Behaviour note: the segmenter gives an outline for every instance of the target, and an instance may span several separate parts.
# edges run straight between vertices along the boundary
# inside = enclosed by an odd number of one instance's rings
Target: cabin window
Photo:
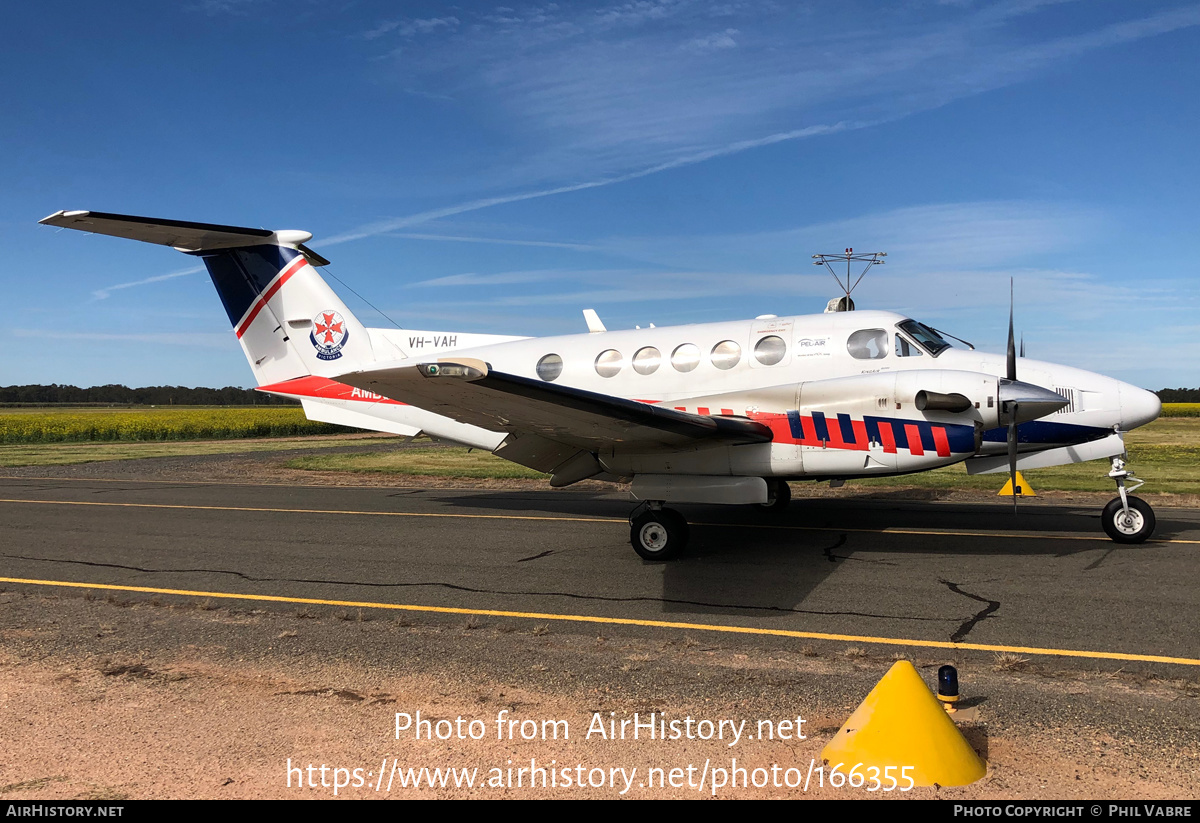
[[[895,336],[895,354],[900,357],[919,356],[922,354],[921,349],[897,333]]]
[[[619,351],[610,349],[603,352],[596,358],[595,365],[595,369],[598,374],[603,377],[612,377],[619,373],[623,365],[623,356]]]
[[[882,329],[867,329],[857,331],[850,335],[847,344],[847,348],[852,357],[856,359],[883,359],[887,354],[888,334]]]
[[[552,382],[561,375],[563,367],[563,359],[557,354],[547,354],[539,360],[536,367],[536,371],[539,377],[545,381]]]
[[[700,350],[696,345],[688,343],[689,344],[683,344],[674,349],[671,358],[672,365],[677,371],[686,373],[692,371],[698,366],[701,356]]]
[[[786,343],[781,337],[774,335],[763,337],[756,345],[754,351],[755,357],[760,364],[768,366],[777,364],[783,359],[786,353]]]
[[[662,358],[660,351],[654,347],[645,347],[640,349],[635,353],[632,363],[634,369],[638,374],[647,375],[654,373],[659,368]]]
[[[741,353],[741,348],[735,341],[727,340],[719,343],[714,346],[711,352],[711,361],[718,369],[727,370],[732,368],[740,361]]]

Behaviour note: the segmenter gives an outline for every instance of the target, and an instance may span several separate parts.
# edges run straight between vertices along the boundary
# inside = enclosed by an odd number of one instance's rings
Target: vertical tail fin
[[[308,375],[328,376],[352,370],[375,360],[370,337],[365,328],[319,275],[304,253],[289,245],[255,245],[257,246],[194,252],[203,259],[243,350],[261,386]]]
[[[40,221],[45,224],[170,246],[203,260],[259,385],[271,384],[309,375],[326,376],[348,372],[375,360],[370,334],[321,277],[312,264],[326,262],[302,244],[312,237],[308,232],[267,230],[83,211],[59,212]]]

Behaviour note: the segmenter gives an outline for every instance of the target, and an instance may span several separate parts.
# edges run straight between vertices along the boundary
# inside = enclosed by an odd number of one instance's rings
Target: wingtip
[[[87,216],[90,212],[86,210],[60,210],[38,221],[41,224],[52,224],[53,221],[59,218]]]

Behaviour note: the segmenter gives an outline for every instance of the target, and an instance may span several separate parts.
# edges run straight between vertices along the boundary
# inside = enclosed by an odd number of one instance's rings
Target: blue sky
[[[860,307],[903,311],[997,352],[1004,349],[1010,277],[1015,279],[1017,322],[1031,356],[1099,371],[1150,388],[1200,385],[1200,263],[1192,250],[1200,223],[1200,3],[1067,0],[782,3],[669,0],[529,5],[188,0],[180,4],[15,4],[6,9],[8,39],[0,57],[0,220],[9,344],[0,383],[247,385],[253,380],[207,276],[188,258],[163,248],[39,227],[36,220],[58,209],[86,209],[312,232],[334,275],[405,327],[540,335],[585,331],[581,308],[595,308],[610,328],[819,312],[837,288],[810,256],[847,247],[890,254],[854,294]],[[368,325],[391,325],[334,280],[330,282]]]

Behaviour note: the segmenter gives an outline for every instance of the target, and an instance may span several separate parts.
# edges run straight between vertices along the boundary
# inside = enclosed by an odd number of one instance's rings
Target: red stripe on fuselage
[[[288,266],[254,303],[246,317],[239,325],[236,330],[236,336],[240,339],[249,326],[271,298],[275,295],[288,279],[307,263],[305,257],[299,257]]]
[[[905,424],[904,429],[907,440],[908,448],[912,455],[917,456],[922,456],[924,452],[918,425],[912,424]]]
[[[811,416],[805,416],[801,418],[801,424],[803,436],[800,442],[801,445],[824,446],[824,441],[819,440],[816,433],[815,425]]]
[[[866,428],[866,423],[862,420],[853,420],[851,421],[855,437],[856,443],[855,450],[868,451],[870,446]]]
[[[893,454],[897,453],[897,448],[891,423],[887,421],[880,421],[878,424],[878,429],[884,452],[888,454]]]
[[[331,399],[404,406],[409,405],[398,401],[322,377],[308,376],[258,387],[259,391],[277,393],[300,397],[306,397],[318,399]]]
[[[946,431],[944,427],[940,426],[932,426],[932,433],[937,455],[943,457],[951,456],[951,452]]]

